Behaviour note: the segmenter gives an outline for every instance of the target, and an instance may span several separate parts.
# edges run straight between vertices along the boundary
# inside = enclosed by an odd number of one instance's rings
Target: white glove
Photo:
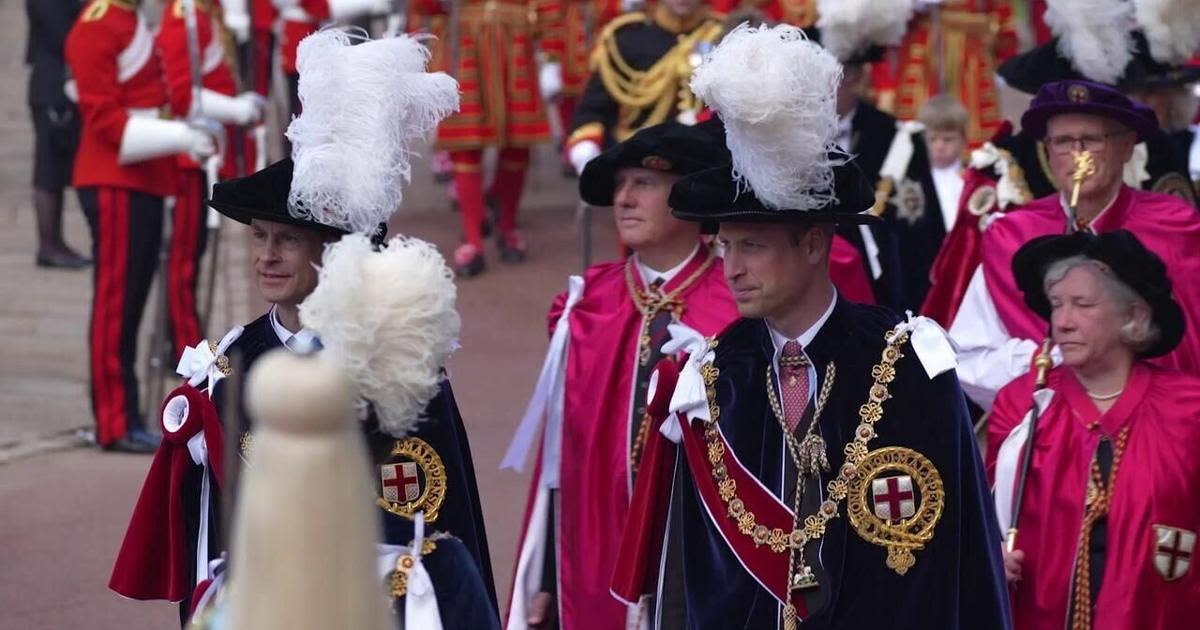
[[[200,104],[200,115],[211,118],[221,123],[245,126],[256,124],[262,120],[266,102],[262,96],[252,91],[244,92],[236,96],[228,96],[206,88],[202,90]]]
[[[571,147],[568,154],[568,159],[574,168],[577,174],[581,174],[586,164],[601,153],[601,148],[599,144],[590,140],[585,140],[579,142]]]
[[[381,15],[389,13],[392,8],[392,0],[328,0],[331,18],[336,21],[344,21],[364,15]]]
[[[251,20],[249,13],[246,11],[245,0],[227,0],[223,3],[224,9],[224,24],[239,45],[248,41],[250,36]]]
[[[118,156],[119,165],[127,165],[165,156],[184,153],[199,161],[217,152],[217,142],[211,131],[193,126],[183,121],[134,116],[127,121],[123,134]]]
[[[66,80],[63,86],[63,91],[68,100],[74,103],[78,103],[78,90],[76,81],[72,78]]]
[[[561,64],[557,62],[546,62],[541,65],[539,72],[539,87],[543,99],[548,101],[561,93],[563,86]]]

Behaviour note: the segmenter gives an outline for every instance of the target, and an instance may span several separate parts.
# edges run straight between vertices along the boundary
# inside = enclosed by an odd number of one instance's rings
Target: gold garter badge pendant
[[[928,458],[910,449],[898,447],[887,447],[870,451],[859,465],[857,473],[851,481],[847,498],[848,518],[861,538],[873,544],[886,547],[888,551],[886,565],[902,576],[916,563],[913,552],[923,548],[933,537],[933,531],[942,514],[944,503],[944,488],[939,474]]]
[[[388,458],[379,468],[379,480],[377,505],[388,512],[411,519],[418,512],[423,511],[426,522],[433,522],[437,520],[447,489],[446,469],[441,458],[434,448],[426,442],[416,437],[409,437],[395,442]]]

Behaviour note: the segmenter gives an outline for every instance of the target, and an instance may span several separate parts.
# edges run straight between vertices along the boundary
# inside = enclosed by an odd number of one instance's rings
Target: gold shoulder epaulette
[[[645,13],[638,11],[633,11],[617,17],[610,21],[604,28],[598,40],[604,40],[613,37],[617,30],[631,24],[641,22],[646,22],[648,19]]]

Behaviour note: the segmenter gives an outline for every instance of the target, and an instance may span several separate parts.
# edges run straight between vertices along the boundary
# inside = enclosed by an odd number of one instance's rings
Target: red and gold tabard
[[[998,63],[1018,52],[1011,0],[946,0],[937,11],[936,18],[929,12],[918,14],[913,20],[899,49],[894,115],[901,120],[916,119],[920,107],[944,85],[962,102],[969,114],[967,141],[972,146],[978,146],[994,134],[1002,120],[993,76]]]
[[[761,12],[765,18],[774,23],[780,22],[803,28],[815,25],[818,16],[817,5],[817,0],[714,0],[710,3],[714,11],[725,14],[741,9],[755,9]]]
[[[127,165],[118,164],[118,156],[126,125],[132,115],[156,116],[168,103],[159,57],[155,54],[153,36],[135,4],[121,0],[96,0],[84,8],[67,38],[64,54],[78,88],[78,101],[83,123],[81,139],[75,161],[73,183],[74,187],[105,186],[117,187],[159,196],[173,195],[175,168],[171,157],[158,158]]]
[[[447,71],[458,80],[462,94],[460,111],[445,120],[438,130],[437,143],[440,148],[455,150],[481,149],[488,146],[511,147],[526,147],[549,140],[550,130],[539,91],[538,72],[534,57],[536,41],[544,35],[552,39],[557,35],[546,31],[554,27],[553,6],[549,0],[461,0],[449,12],[440,0],[415,0],[412,6],[419,19],[444,16],[447,37],[435,46],[431,69]]]
[[[551,30],[555,36],[542,39],[542,48],[549,60],[560,63],[563,83],[561,93],[568,97],[576,97],[580,95],[591,73],[589,65],[589,54],[598,36],[609,22],[621,14],[620,0],[557,0],[554,9],[561,26]]]

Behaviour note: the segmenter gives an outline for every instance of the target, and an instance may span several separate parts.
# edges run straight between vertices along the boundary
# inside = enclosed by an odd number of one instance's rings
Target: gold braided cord
[[[1115,442],[1112,463],[1108,479],[1104,480],[1100,469],[1098,457],[1093,457],[1086,500],[1085,516],[1080,532],[1074,576],[1074,587],[1071,626],[1071,630],[1091,630],[1093,622],[1093,606],[1090,580],[1091,574],[1090,557],[1091,535],[1094,524],[1108,514],[1118,471],[1129,433],[1130,427],[1126,425],[1119,433]]]
[[[688,85],[693,69],[689,58],[699,42],[714,40],[720,33],[720,24],[713,22],[701,25],[687,35],[681,36],[675,46],[647,70],[638,70],[630,66],[619,50],[615,34],[616,28],[640,20],[632,14],[619,23],[610,25],[592,55],[591,64],[610,96],[624,109],[622,122],[624,127],[630,127],[647,109],[651,109],[641,126],[649,126],[663,122],[677,102],[680,109],[695,109],[696,100]]]
[[[634,280],[633,273],[634,262],[632,257],[627,259],[624,271],[627,289],[635,307],[642,316],[642,324],[639,339],[639,365],[646,366],[651,352],[650,345],[651,341],[650,328],[653,318],[659,311],[670,310],[678,320],[684,309],[680,296],[705,274],[712,265],[715,257],[706,250],[707,256],[704,262],[672,291],[666,294],[654,293],[638,288]]]

